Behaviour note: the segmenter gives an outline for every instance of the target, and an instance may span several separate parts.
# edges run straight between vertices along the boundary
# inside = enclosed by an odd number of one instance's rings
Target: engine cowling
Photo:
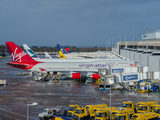
[[[94,79],[100,79],[100,75],[97,73],[89,73],[88,72],[87,77]]]
[[[81,77],[81,73],[71,73],[68,77],[72,78],[73,79],[80,79]]]
[[[98,73],[94,73],[96,74],[92,74],[92,79],[100,79],[100,77]]]
[[[81,73],[72,73],[72,79],[80,79],[81,77]]]

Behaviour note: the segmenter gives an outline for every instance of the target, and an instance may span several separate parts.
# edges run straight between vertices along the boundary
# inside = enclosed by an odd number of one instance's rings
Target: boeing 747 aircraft
[[[64,75],[73,79],[80,79],[85,81],[87,78],[98,79],[101,77],[98,74],[98,69],[103,68],[109,69],[110,67],[111,66],[115,68],[128,67],[130,67],[131,64],[134,64],[134,61],[130,61],[119,59],[33,59],[14,43],[12,42],[6,42],[7,47],[10,53],[12,59],[13,60],[8,63],[7,64],[13,67],[27,70],[35,72],[46,73],[47,75],[51,73],[56,74]]]

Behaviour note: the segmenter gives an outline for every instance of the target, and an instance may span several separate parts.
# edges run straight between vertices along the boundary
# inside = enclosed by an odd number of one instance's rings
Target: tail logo
[[[25,50],[27,54],[28,52],[29,56],[33,57],[35,55],[29,50]]]
[[[63,52],[63,49],[61,47],[61,52]]]
[[[15,51],[13,51],[15,52],[11,54],[12,59],[13,61],[17,61],[21,62],[21,58],[27,54],[23,51],[22,52],[18,54],[16,53],[18,48],[16,47]]]

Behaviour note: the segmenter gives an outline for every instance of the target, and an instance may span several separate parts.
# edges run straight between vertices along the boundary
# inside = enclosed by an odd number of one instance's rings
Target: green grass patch
[[[9,59],[11,57],[0,57],[0,59]]]

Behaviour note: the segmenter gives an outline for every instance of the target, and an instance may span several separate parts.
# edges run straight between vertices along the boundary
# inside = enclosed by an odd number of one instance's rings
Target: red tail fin
[[[33,59],[20,48],[13,42],[5,42],[10,53],[12,60],[16,62],[37,62]]]

